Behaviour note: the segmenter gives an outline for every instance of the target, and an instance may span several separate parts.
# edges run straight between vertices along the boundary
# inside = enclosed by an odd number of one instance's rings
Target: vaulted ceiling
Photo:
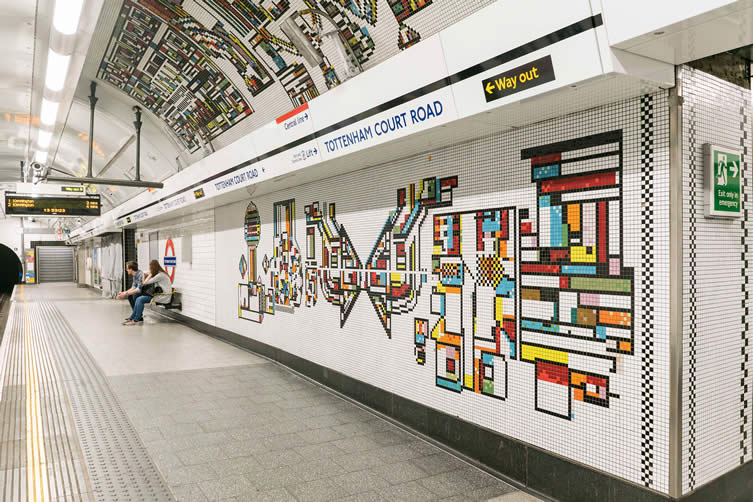
[[[30,161],[40,149],[38,140],[39,130],[52,132],[46,165],[77,177],[86,174],[88,150],[90,81],[97,82],[97,102],[94,122],[93,175],[111,178],[134,178],[135,155],[133,106],[143,109],[141,179],[159,181],[340,83],[335,42],[321,41],[316,34],[320,27],[329,30],[334,26],[317,15],[305,14],[296,21],[325,59],[319,67],[308,64],[280,29],[280,23],[294,13],[315,7],[330,16],[366,70],[496,0],[465,0],[457,3],[431,0],[0,0],[0,42],[5,51],[5,64],[0,66],[0,182],[20,181],[20,161]],[[62,48],[73,55],[63,89],[52,95],[61,105],[53,127],[40,124],[41,102],[51,94],[44,86],[49,48]],[[52,25],[55,6],[84,2],[77,34],[61,37]],[[94,187],[103,197],[106,210],[136,195],[141,189],[99,185]]]

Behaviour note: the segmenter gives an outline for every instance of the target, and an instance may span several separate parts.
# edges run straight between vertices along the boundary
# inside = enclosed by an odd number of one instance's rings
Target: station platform
[[[0,351],[0,501],[202,500],[500,500],[507,502],[540,500],[462,460],[448,451],[270,360],[202,334],[149,310],[143,325],[128,327],[120,324],[129,313],[128,302],[102,298],[96,291],[67,284],[16,286]]]

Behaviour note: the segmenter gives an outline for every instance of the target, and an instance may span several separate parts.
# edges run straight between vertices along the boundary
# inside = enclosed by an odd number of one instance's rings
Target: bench
[[[160,306],[168,310],[182,310],[181,298],[181,294],[173,287],[170,292],[158,293],[154,295],[149,305],[155,305]],[[169,296],[169,302],[164,303],[160,303],[156,302],[157,298],[163,298]]]

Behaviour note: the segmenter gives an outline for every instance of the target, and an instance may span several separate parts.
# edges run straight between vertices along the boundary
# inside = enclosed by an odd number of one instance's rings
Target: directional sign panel
[[[706,194],[705,207],[707,217],[737,218],[742,215],[741,170],[740,172],[741,152],[737,150],[705,143],[704,150],[706,167],[705,172],[705,190]]]
[[[537,60],[482,80],[482,85],[487,103],[537,86],[555,80],[555,74],[552,62],[551,55]]]

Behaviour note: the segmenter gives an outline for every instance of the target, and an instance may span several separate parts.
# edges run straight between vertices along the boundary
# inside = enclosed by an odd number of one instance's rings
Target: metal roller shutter
[[[74,282],[74,247],[52,246],[49,247],[37,247],[38,282],[42,283],[47,282]]]

